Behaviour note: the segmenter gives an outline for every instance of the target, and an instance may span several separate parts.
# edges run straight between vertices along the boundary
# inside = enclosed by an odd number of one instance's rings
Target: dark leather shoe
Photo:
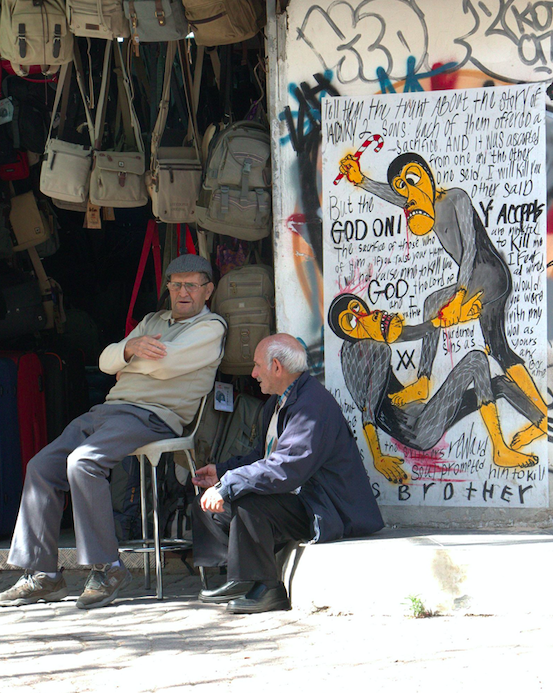
[[[250,581],[249,582],[229,581],[216,589],[210,590],[202,590],[199,594],[199,600],[204,603],[220,604],[228,602],[232,599],[240,597],[247,594],[251,589],[255,583]]]
[[[260,613],[277,610],[291,610],[291,605],[285,587],[281,582],[277,587],[270,588],[262,583],[255,583],[254,587],[244,596],[230,601],[227,605],[227,611],[236,614],[245,614]]]

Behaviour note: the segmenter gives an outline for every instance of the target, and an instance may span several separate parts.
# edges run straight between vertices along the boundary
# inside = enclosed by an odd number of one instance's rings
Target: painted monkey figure
[[[340,161],[340,170],[350,182],[383,199],[404,209],[409,230],[418,237],[434,231],[444,249],[459,267],[456,283],[438,290],[426,297],[423,316],[425,320],[440,315],[448,317],[442,326],[448,327],[459,322],[462,307],[467,297],[478,291],[482,292],[481,330],[490,354],[495,358],[507,376],[517,384],[540,410],[542,417],[537,426],[532,424],[516,434],[511,443],[513,449],[520,449],[547,432],[547,407],[521,357],[513,350],[508,342],[505,330],[506,305],[512,289],[512,281],[508,266],[489,238],[468,194],[462,189],[437,190],[432,172],[424,158],[415,153],[405,153],[395,158],[389,165],[387,175],[388,183],[373,181],[361,172],[358,161],[351,154]],[[430,387],[430,378],[439,340],[438,331],[424,336],[417,380],[399,391],[394,398],[394,403],[399,406],[415,401],[427,399]]]
[[[363,430],[376,470],[392,483],[400,483],[408,479],[401,458],[383,454],[379,442],[377,428],[381,429],[406,446],[419,450],[429,450],[437,444],[449,428],[468,414],[479,411],[491,441],[493,462],[500,467],[531,467],[539,462],[535,455],[521,453],[506,445],[502,434],[496,404],[496,398],[503,397],[534,425],[538,425],[541,418],[541,412],[512,380],[504,376],[491,377],[488,358],[484,352],[477,350],[469,352],[452,370],[443,384],[426,404],[414,403],[405,408],[395,405],[395,396],[403,386],[394,375],[391,364],[391,343],[401,341],[413,341],[440,331],[440,318],[435,318],[418,325],[405,326],[401,316],[380,311],[370,311],[362,299],[352,294],[341,294],[333,300],[328,313],[328,323],[333,332],[344,341],[341,351],[341,364],[346,386],[362,415]],[[459,314],[459,322],[477,319],[481,309],[480,298],[479,293],[462,304]]]

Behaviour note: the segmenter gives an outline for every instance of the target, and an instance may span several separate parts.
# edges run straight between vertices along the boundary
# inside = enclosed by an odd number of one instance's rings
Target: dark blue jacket
[[[222,485],[220,492],[223,497],[232,501],[247,493],[274,494],[291,492],[301,486],[299,496],[313,520],[313,541],[322,542],[369,535],[383,528],[383,521],[377,505],[355,440],[336,400],[318,381],[307,373],[303,373],[295,383],[278,416],[278,443],[269,456],[264,458],[266,432],[278,398],[275,394],[267,402],[263,411],[263,429],[259,438],[257,448],[245,457],[234,457],[226,462],[217,464],[217,473]]]

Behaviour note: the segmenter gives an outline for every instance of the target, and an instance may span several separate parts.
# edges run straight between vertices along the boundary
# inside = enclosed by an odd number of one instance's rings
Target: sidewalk
[[[552,651],[553,620],[536,614],[516,617],[437,617],[417,620],[405,616],[369,617],[334,612],[330,610],[277,612],[250,616],[227,615],[223,606],[205,606],[196,600],[200,579],[172,573],[165,578],[166,598],[162,603],[144,593],[141,574],[136,573],[132,586],[113,605],[93,611],[79,611],[74,604],[85,578],[85,571],[66,571],[71,595],[61,603],[0,609],[0,689],[3,693],[35,691],[42,693],[89,693],[93,692],[174,693],[180,691],[238,693],[314,690],[322,693],[345,690],[396,693],[410,693],[447,690],[454,693],[468,690],[534,693],[553,689],[553,675],[549,659]],[[0,572],[0,590],[12,584],[18,572]],[[364,596],[363,576],[359,575],[347,588]],[[537,586],[513,586],[514,592]],[[545,589],[547,575],[540,581]]]
[[[190,577],[178,558],[170,558],[164,577],[165,600],[159,601],[144,589],[142,572],[135,570],[133,583],[112,606],[91,611],[79,611],[74,604],[89,571],[66,570],[71,595],[61,602],[0,609],[0,692],[77,693],[176,693],[180,691],[238,693],[315,690],[319,693],[354,690],[391,693],[491,691],[535,693],[552,690],[553,615],[539,604],[551,605],[549,579],[553,569],[553,535],[538,529],[524,534],[486,533],[435,535],[386,530],[367,540],[306,547],[298,564],[294,580],[293,611],[244,616],[227,615],[224,606],[203,605],[196,598],[201,585],[198,576]],[[420,595],[428,608],[438,587],[442,596],[459,590],[460,601],[450,615],[412,619],[409,598],[422,585]],[[472,596],[472,603],[490,594],[502,597],[489,604],[502,606],[497,615],[485,616],[486,610],[472,612],[464,595]],[[0,571],[0,591],[12,585],[21,573],[17,571]],[[225,579],[218,575],[210,577],[210,588]],[[432,588],[426,583],[429,575],[435,580]],[[450,574],[458,576],[457,582],[446,579]]]

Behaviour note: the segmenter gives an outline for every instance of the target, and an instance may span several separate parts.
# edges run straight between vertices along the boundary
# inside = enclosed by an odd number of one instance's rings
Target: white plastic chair
[[[178,547],[191,546],[191,542],[186,540],[176,540],[172,539],[165,541],[163,547],[160,535],[159,506],[157,469],[163,453],[183,451],[185,454],[190,472],[195,477],[196,469],[193,455],[194,451],[194,438],[200,423],[207,399],[207,395],[202,398],[200,406],[196,415],[192,432],[186,437],[173,438],[156,441],[136,449],[133,454],[138,456],[140,464],[140,488],[142,531],[142,548],[134,548],[122,547],[123,550],[144,552],[145,589],[150,589],[150,568],[149,555],[152,551],[151,540],[148,535],[146,485],[146,458],[151,466],[151,478],[153,521],[153,535],[156,570],[156,595],[159,600],[163,600],[162,551],[174,549]],[[199,567],[202,587],[206,587],[205,570]],[[200,489],[195,487],[196,494],[200,494]]]

